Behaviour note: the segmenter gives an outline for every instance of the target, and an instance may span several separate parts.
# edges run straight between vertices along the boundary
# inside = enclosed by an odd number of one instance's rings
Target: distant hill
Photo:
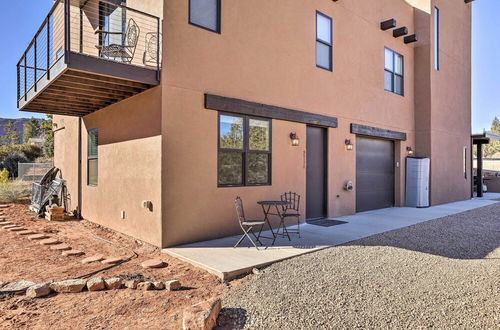
[[[13,121],[15,129],[16,129],[20,136],[19,144],[20,143],[22,143],[23,134],[23,130],[24,124],[31,118],[20,118],[14,119],[4,118],[0,118],[0,136],[1,136],[5,135],[4,128],[4,127],[7,123],[9,120]],[[39,121],[41,121],[40,118]]]

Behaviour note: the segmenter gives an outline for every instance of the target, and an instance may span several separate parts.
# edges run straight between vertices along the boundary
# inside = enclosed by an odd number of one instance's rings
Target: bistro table
[[[277,236],[282,235],[282,237],[288,237],[289,241],[291,241],[291,239],[286,228],[284,221],[283,211],[283,207],[292,203],[289,202],[279,200],[281,201],[258,201],[257,204],[261,205],[264,213],[264,220],[267,224],[273,236],[273,240],[272,245],[274,245]],[[274,216],[278,216],[280,219],[280,224],[276,232],[274,232],[269,220],[269,215]],[[283,234],[278,234],[281,227],[283,224]],[[273,206],[276,211],[276,213],[272,212]],[[267,236],[263,238],[268,238]]]

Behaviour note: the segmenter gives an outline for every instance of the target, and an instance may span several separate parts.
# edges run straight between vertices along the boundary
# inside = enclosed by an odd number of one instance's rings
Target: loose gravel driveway
[[[250,276],[230,291],[223,303],[224,308],[218,321],[221,329],[356,329],[500,329],[500,203],[355,241],[351,243],[295,258],[275,264],[263,270],[261,274]]]

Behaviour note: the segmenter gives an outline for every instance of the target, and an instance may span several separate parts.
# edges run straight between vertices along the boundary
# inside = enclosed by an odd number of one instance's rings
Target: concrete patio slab
[[[162,249],[163,252],[202,268],[225,280],[233,279],[239,275],[249,273],[254,268],[260,268],[276,262],[322,249],[346,243],[355,240],[384,232],[401,228],[482,207],[497,203],[496,199],[500,199],[500,194],[488,193],[483,198],[479,198],[425,208],[391,208],[365,212],[334,219],[348,222],[347,223],[330,227],[325,227],[309,224],[303,224],[301,228],[301,239],[295,234],[291,235],[292,241],[285,238],[278,238],[274,246],[257,250],[253,247],[245,246],[232,248],[240,236],[234,236]],[[263,236],[270,236],[270,232],[264,232]],[[263,240],[265,244],[269,240]]]

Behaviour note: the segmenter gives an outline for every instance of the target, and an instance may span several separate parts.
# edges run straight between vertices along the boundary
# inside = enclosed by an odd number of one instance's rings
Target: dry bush
[[[28,196],[30,192],[30,184],[19,180],[10,180],[4,183],[0,183],[0,203],[10,203],[15,202],[19,200],[24,197]]]

